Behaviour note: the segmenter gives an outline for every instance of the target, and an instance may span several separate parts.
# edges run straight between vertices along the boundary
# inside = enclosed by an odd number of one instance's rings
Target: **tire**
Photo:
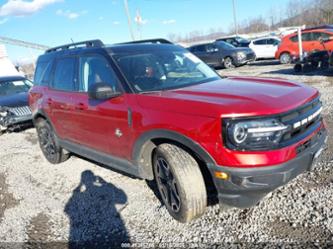
[[[297,73],[299,73],[303,71],[303,67],[302,64],[296,64],[294,67],[294,71]]]
[[[49,123],[44,119],[39,119],[36,123],[36,128],[40,147],[45,157],[49,162],[53,164],[57,164],[61,163],[65,161],[69,158],[69,154],[64,152],[63,148],[58,145],[53,129]]]
[[[289,53],[285,52],[286,53],[282,53],[280,57],[280,63],[283,64],[290,64],[291,62],[291,57]]]
[[[223,65],[225,69],[228,69],[235,68],[235,65],[233,63],[233,59],[230,57],[226,57],[223,61]]]
[[[194,158],[189,153],[177,146],[170,144],[160,144],[155,151],[153,159],[153,164],[155,180],[161,197],[170,215],[178,221],[184,223],[188,222],[202,215],[205,211],[207,204],[207,193],[203,177],[198,164]]]

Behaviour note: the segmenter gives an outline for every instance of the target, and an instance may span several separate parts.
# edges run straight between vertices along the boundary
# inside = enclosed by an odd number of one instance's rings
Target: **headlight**
[[[237,59],[240,61],[245,59],[246,58],[246,54],[243,52],[237,52]]]
[[[0,111],[0,117],[6,117],[8,113],[6,112],[8,111]]]
[[[272,149],[278,146],[279,143],[284,134],[289,130],[289,126],[286,126],[276,119],[264,119],[260,120],[250,120],[246,121],[230,120],[224,122],[224,138],[226,146],[231,149],[240,150],[263,150]]]

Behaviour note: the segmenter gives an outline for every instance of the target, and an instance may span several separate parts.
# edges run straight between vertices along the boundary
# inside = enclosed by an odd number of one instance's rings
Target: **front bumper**
[[[8,116],[1,119],[0,120],[0,131],[6,130],[9,129],[16,129],[23,126],[32,125],[32,115],[30,114],[31,115],[15,116]]]
[[[241,208],[247,208],[256,205],[265,195],[279,187],[284,185],[303,172],[312,170],[314,165],[314,161],[318,156],[324,147],[327,141],[327,132],[325,128],[323,128],[311,139],[311,143],[307,145],[306,149],[302,150],[294,159],[278,165],[252,168],[236,168],[213,165],[208,165],[211,173],[213,177],[215,186],[218,192],[218,197],[221,204]],[[227,173],[229,177],[225,180],[220,179],[215,177],[216,172],[220,172]]]

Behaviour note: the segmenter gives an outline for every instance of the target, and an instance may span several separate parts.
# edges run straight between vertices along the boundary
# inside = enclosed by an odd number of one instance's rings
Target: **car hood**
[[[0,107],[12,107],[27,106],[28,104],[28,92],[22,92],[20,93],[15,94],[8,96],[0,96]]]
[[[210,82],[187,87],[181,89],[150,93],[138,95],[138,101],[141,106],[147,109],[152,109],[162,111],[213,117],[233,117],[256,116],[275,114],[289,111],[305,103],[319,95],[318,91],[313,88],[300,83],[292,82],[280,79],[270,79],[247,77],[230,77],[228,78]]]

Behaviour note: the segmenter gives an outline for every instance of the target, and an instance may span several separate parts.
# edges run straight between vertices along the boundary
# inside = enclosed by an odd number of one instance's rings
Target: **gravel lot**
[[[0,248],[7,246],[28,247],[35,247],[35,242],[54,242],[43,246],[58,248],[74,248],[66,241],[98,241],[110,245],[117,242],[137,242],[136,248],[168,245],[174,247],[183,246],[185,242],[191,246],[210,247],[230,243],[242,243],[238,246],[250,246],[254,243],[262,247],[275,247],[277,243],[288,243],[290,247],[302,246],[308,242],[314,247],[316,243],[328,247],[333,245],[333,139],[329,138],[329,148],[324,153],[313,172],[303,174],[286,186],[275,191],[254,208],[242,210],[234,209],[221,211],[218,205],[210,206],[204,216],[189,224],[180,224],[173,220],[168,214],[146,182],[119,174],[85,160],[73,156],[62,165],[51,165],[44,159],[38,145],[35,130],[31,129],[19,133],[3,134],[0,139],[0,242],[11,242],[11,243],[0,243]],[[291,66],[279,65],[273,62],[260,62],[232,70],[220,70],[221,75],[251,75],[263,77],[278,77],[305,82],[320,90],[324,104],[324,113],[329,129],[329,133],[333,133],[333,73],[327,72],[294,75]],[[25,244],[11,244],[13,242],[28,242]]]

